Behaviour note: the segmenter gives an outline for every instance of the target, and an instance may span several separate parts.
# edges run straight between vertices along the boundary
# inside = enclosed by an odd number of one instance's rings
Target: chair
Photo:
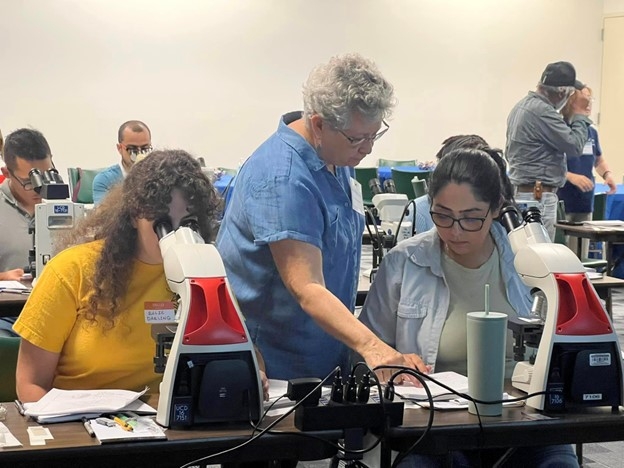
[[[395,185],[397,193],[399,193],[407,195],[408,199],[413,199],[415,195],[414,189],[412,185],[412,180],[414,177],[414,173],[407,171],[402,171],[399,169],[392,167],[391,169],[392,179]]]
[[[386,167],[409,166],[416,166],[417,162],[415,159],[409,160],[393,160],[389,159],[379,158],[378,161],[378,166],[381,167]]]
[[[71,198],[73,202],[88,204],[93,204],[93,181],[96,175],[103,170],[102,168],[98,169],[83,169],[79,167],[74,168],[68,168],[68,172],[71,194]]]
[[[606,215],[607,193],[595,193],[594,196],[594,209],[592,215],[592,220],[601,221],[606,219]]]
[[[607,193],[596,193],[594,196],[594,209],[592,215],[592,220],[597,221],[601,221],[606,219],[606,213]],[[606,259],[606,255],[604,251],[604,243],[600,242],[589,242],[589,247],[588,254],[591,258],[595,255],[599,255],[599,258]]]
[[[18,351],[19,350],[20,338],[16,337],[0,336],[0,401],[11,401],[17,399],[16,390],[16,379],[15,377]]]
[[[363,201],[365,205],[372,205],[372,199],[373,195],[369,185],[369,181],[378,177],[377,168],[363,168],[355,167],[355,176],[356,180],[360,183],[362,187],[362,191]]]
[[[589,268],[594,268],[597,270],[602,270],[606,269],[607,265],[607,261],[602,259],[581,258],[580,260],[584,267]],[[557,221],[564,220],[566,219],[565,212],[565,204],[563,200],[559,200],[557,208]],[[554,242],[561,244],[566,245],[565,236],[562,229],[556,227]]]
[[[417,177],[413,177],[412,181],[411,182],[416,199],[417,198],[421,197],[427,193],[427,181],[422,179],[420,179]]]

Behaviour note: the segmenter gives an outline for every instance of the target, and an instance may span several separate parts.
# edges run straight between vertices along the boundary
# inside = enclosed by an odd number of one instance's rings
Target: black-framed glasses
[[[123,145],[127,152],[130,153],[137,153],[135,154],[142,153],[151,152],[153,148],[151,144],[150,144],[142,146],[124,145]]]
[[[7,168],[13,179],[17,181],[25,191],[31,191],[35,188],[34,187],[30,179],[30,177],[25,181],[22,179],[16,176],[14,172],[10,169]],[[52,163],[52,168],[56,169],[54,165],[54,163]]]
[[[468,232],[475,232],[481,230],[490,211],[489,207],[484,217],[473,217],[455,218],[448,215],[432,211],[430,213],[433,223],[437,226],[443,228],[452,228],[452,227],[456,221],[461,229]]]
[[[383,136],[389,129],[389,126],[384,119],[381,123],[386,127],[374,135],[370,137],[365,137],[357,138],[351,137],[346,134],[341,130],[335,129],[344,136],[349,142],[353,146],[358,146],[367,141],[373,143]]]

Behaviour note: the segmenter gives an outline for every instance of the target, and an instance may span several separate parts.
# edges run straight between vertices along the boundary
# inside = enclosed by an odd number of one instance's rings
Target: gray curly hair
[[[332,57],[327,64],[322,64],[316,67],[310,74],[303,88],[304,118],[307,123],[312,115],[318,115],[335,128],[345,130],[350,126],[352,114],[357,111],[364,119],[372,121],[380,121],[389,117],[396,102],[393,87],[383,76],[374,63],[358,54],[345,54]]]

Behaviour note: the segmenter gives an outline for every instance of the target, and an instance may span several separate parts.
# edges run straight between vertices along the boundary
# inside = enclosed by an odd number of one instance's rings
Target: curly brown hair
[[[125,296],[137,248],[137,232],[133,221],[142,218],[151,221],[168,217],[172,191],[176,189],[181,192],[188,205],[188,211],[197,217],[199,233],[207,243],[212,241],[216,232],[216,217],[220,204],[219,198],[208,177],[204,174],[198,161],[183,150],[153,151],[148,157],[135,164],[123,183],[109,192],[103,201],[71,234],[71,239],[65,239],[65,246],[82,242],[89,239],[104,239],[103,247],[96,265],[92,281],[93,293],[90,297],[86,318],[95,321],[102,318],[111,328],[119,313],[120,299]]]

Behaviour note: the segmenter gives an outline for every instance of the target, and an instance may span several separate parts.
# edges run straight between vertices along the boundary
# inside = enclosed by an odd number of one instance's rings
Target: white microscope
[[[393,244],[395,244],[414,235],[413,228],[413,222],[414,210],[409,211],[408,206],[408,195],[396,193],[396,189],[392,180],[386,180],[384,184],[385,192],[382,190],[378,179],[372,179],[369,183],[373,195],[372,202],[377,210],[382,231],[389,235],[394,236],[395,240]]]
[[[157,335],[156,372],[164,371],[157,412],[157,422],[166,427],[189,427],[198,424],[258,421],[262,413],[263,393],[256,354],[238,306],[232,295],[221,257],[213,245],[205,243],[198,233],[196,219],[184,218],[181,227],[173,231],[170,220],[155,221],[154,228],[158,236],[168,285],[178,298],[175,324],[172,331]]]
[[[83,204],[75,203],[69,199],[69,186],[65,184],[55,168],[42,172],[37,169],[33,169],[28,173],[34,190],[43,198],[43,202],[35,205],[34,242],[34,247],[29,256],[31,273],[34,279],[40,275],[44,267],[56,252],[55,237],[60,231],[74,228],[77,221],[83,217],[85,212]]]
[[[529,398],[527,404],[536,409],[550,411],[559,411],[590,406],[610,406],[617,409],[623,402],[623,373],[621,352],[617,336],[610,318],[603,306],[580,261],[572,251],[562,244],[552,244],[541,222],[541,214],[537,208],[529,208],[522,221],[516,208],[511,205],[502,209],[501,219],[507,230],[512,249],[515,254],[514,265],[525,284],[533,288],[534,300],[533,312],[543,320],[543,330],[534,364],[525,361],[517,364],[512,380],[514,386],[536,396]]]

